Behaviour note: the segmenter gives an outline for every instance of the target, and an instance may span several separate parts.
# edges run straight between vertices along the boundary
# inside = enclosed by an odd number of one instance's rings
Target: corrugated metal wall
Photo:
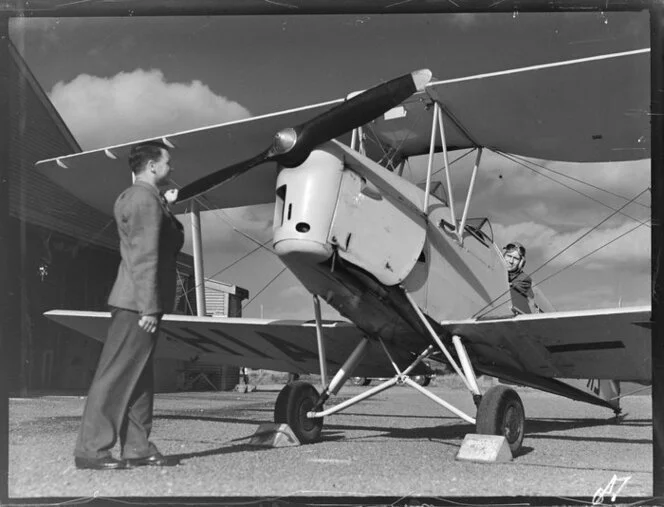
[[[52,322],[43,316],[44,311],[57,308],[84,310],[105,310],[107,297],[115,278],[119,261],[117,232],[114,220],[77,199],[34,169],[34,164],[39,160],[80,151],[79,146],[16,50],[10,46],[11,61],[10,72],[10,99],[11,131],[0,135],[10,135],[10,216],[14,218],[16,235],[15,255],[16,271],[25,294],[17,318],[23,320],[22,331],[5,349],[9,356],[9,389],[15,392],[22,386],[32,389],[87,389],[94,373],[101,344]],[[191,291],[193,271],[191,257],[182,253],[177,266],[182,286],[178,311],[193,314],[184,294]],[[157,390],[169,390],[169,385],[159,383],[160,378],[173,379],[180,364],[157,364]],[[21,367],[22,350],[27,354]]]
[[[228,302],[228,292],[221,290],[212,280],[205,280],[205,302],[207,315],[214,316],[230,316],[227,314]]]
[[[11,88],[10,107],[12,130],[10,148],[10,214],[29,223],[41,226],[96,245],[116,249],[118,244],[117,233],[112,219],[73,197],[63,189],[38,172],[33,165],[39,160],[79,151],[79,147],[63,124],[58,123],[59,116],[35,81],[29,70],[16,51],[12,48],[12,64],[10,75],[14,84]]]

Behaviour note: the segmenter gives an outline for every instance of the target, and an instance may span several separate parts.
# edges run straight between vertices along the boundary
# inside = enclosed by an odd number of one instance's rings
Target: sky
[[[181,17],[13,19],[10,36],[82,148],[86,150],[336,99],[418,68],[430,68],[439,80],[650,46],[648,12],[640,13],[471,14]],[[650,227],[644,225],[627,232],[650,217],[650,160],[588,164],[533,161],[530,169],[498,155],[484,153],[471,208],[471,216],[489,216],[498,245],[517,239],[529,249],[526,271],[533,272],[533,278],[557,309],[564,310],[650,304]],[[206,276],[249,289],[250,297],[243,316],[274,318],[313,318],[311,297],[270,249],[272,204],[202,213]],[[465,195],[473,160],[471,155],[451,167],[456,197]],[[614,212],[643,191],[640,197],[561,255],[553,257]],[[622,234],[626,235],[572,266],[568,265]],[[325,304],[323,314],[329,319],[339,316]],[[416,170],[424,162],[413,159],[406,170]],[[579,183],[563,175],[584,180],[598,188]],[[189,235],[184,250],[192,253]]]

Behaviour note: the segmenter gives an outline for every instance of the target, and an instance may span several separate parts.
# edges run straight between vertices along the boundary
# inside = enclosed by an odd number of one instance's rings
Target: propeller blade
[[[198,179],[183,187],[179,190],[176,202],[181,202],[194,197],[212,189],[241,174],[258,165],[267,161],[272,153],[272,146],[269,149],[252,158],[240,162],[223,168]]]
[[[433,75],[428,69],[422,69],[405,75],[376,86],[365,91],[295,128],[297,135],[297,142],[293,149],[278,158],[279,163],[287,167],[294,167],[304,162],[312,150],[319,145],[365,124],[373,120],[398,105],[417,91],[422,91]]]
[[[180,189],[177,200],[179,202],[195,197],[262,163],[273,161],[287,167],[294,167],[304,162],[315,147],[369,122],[396,106],[416,92],[423,90],[433,75],[428,69],[422,69],[391,80],[362,92],[339,105],[296,127],[284,129],[276,133],[272,145],[257,156],[224,168],[197,180]]]

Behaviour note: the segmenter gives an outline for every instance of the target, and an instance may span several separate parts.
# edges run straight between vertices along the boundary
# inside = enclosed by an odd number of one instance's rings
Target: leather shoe
[[[120,469],[125,469],[126,465],[123,461],[115,459],[111,456],[107,456],[102,458],[91,458],[75,457],[75,464],[78,469],[107,470]]]
[[[131,458],[125,459],[126,466],[129,468],[144,466],[175,466],[179,464],[179,460],[175,458],[168,458],[164,456],[160,453],[156,453],[150,456],[141,458]]]

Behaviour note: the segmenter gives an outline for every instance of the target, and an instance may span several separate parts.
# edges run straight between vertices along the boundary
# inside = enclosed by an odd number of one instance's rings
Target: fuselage
[[[509,290],[505,268],[500,252],[488,234],[467,227],[461,243],[452,227],[450,208],[433,194],[429,198],[427,210],[423,212],[424,190],[335,141],[316,149],[303,164],[294,168],[281,168],[277,180],[274,226],[274,249],[285,264],[311,293],[317,295],[370,335],[378,335],[387,340],[419,334],[421,326],[403,294],[405,289],[433,322],[449,319],[469,318],[479,311],[494,309],[494,314],[510,315]]]

